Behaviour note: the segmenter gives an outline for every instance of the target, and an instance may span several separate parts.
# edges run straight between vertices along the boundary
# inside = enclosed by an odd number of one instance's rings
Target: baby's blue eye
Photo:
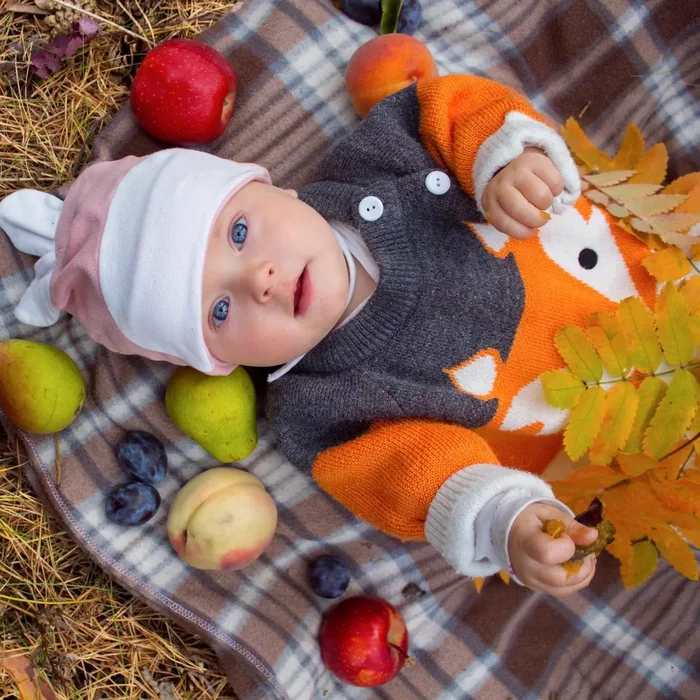
[[[215,304],[212,315],[213,319],[214,326],[218,328],[226,319],[228,315],[229,307],[229,303],[228,299],[222,299]]]
[[[247,224],[244,218],[240,218],[234,225],[231,232],[231,237],[234,244],[238,247],[243,245],[247,237],[248,229]]]

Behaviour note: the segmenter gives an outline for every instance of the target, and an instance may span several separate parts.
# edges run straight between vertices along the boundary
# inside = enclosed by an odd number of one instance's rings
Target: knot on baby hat
[[[17,191],[0,202],[0,225],[18,249],[41,257],[35,267],[35,277],[15,311],[21,322],[44,327],[55,322],[62,309],[79,318],[89,336],[113,351],[191,366],[209,374],[226,374],[234,368],[213,358],[206,347],[202,329],[202,286],[205,257],[212,226],[220,210],[239,189],[252,180],[270,183],[268,171],[254,164],[238,163],[190,149],[167,149],[145,157],[129,156],[118,161],[89,165],[71,187],[65,201],[34,190]]]

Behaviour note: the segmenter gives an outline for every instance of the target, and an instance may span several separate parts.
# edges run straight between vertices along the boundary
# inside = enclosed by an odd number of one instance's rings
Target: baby
[[[112,350],[193,367],[208,374],[226,374],[239,365],[273,367],[266,409],[281,448],[290,460],[359,517],[398,539],[430,541],[456,570],[471,577],[507,570],[525,586],[561,597],[589,585],[596,569],[593,556],[570,578],[560,564],[573,556],[575,545],[593,542],[597,531],[578,524],[540,475],[560,447],[565,413],[546,405],[537,376],[563,364],[553,347],[554,332],[567,323],[581,324],[590,312],[613,308],[625,295],[650,293],[653,285],[636,272],[645,246],[613,230],[600,211],[581,201],[578,173],[561,138],[519,94],[486,79],[456,75],[418,83],[379,103],[352,135],[335,146],[320,165],[316,181],[297,192],[275,188],[264,168],[179,148],[88,167],[72,186],[65,201],[27,189],[0,201],[0,226],[21,250],[39,256],[34,279],[15,311],[21,322],[43,326],[55,323],[62,309],[77,316],[90,336]],[[550,517],[567,523],[566,535],[553,540],[541,528]]]

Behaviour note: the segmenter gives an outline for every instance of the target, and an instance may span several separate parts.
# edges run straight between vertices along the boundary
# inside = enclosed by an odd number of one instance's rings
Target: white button
[[[441,171],[433,171],[426,176],[425,185],[429,192],[435,195],[441,195],[446,193],[450,189],[451,183],[450,179],[447,174]]]
[[[374,196],[367,196],[362,199],[359,204],[359,213],[361,218],[366,221],[376,221],[382,216],[384,208],[382,201],[378,198]]]

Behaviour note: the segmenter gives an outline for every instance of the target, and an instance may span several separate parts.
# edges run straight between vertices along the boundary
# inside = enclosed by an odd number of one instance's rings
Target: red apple
[[[368,596],[356,596],[344,600],[330,610],[324,617],[320,631],[320,643],[322,659],[327,668],[341,680],[352,685],[367,687],[379,686],[391,680],[403,666],[407,658],[408,636],[406,625],[400,613],[389,603],[379,598]]]
[[[151,136],[169,143],[182,145],[210,142],[222,134],[232,114],[237,90],[237,76],[232,66],[220,53],[205,44],[189,39],[170,39],[157,46],[148,53],[137,70],[131,89],[131,107],[137,121]]]

